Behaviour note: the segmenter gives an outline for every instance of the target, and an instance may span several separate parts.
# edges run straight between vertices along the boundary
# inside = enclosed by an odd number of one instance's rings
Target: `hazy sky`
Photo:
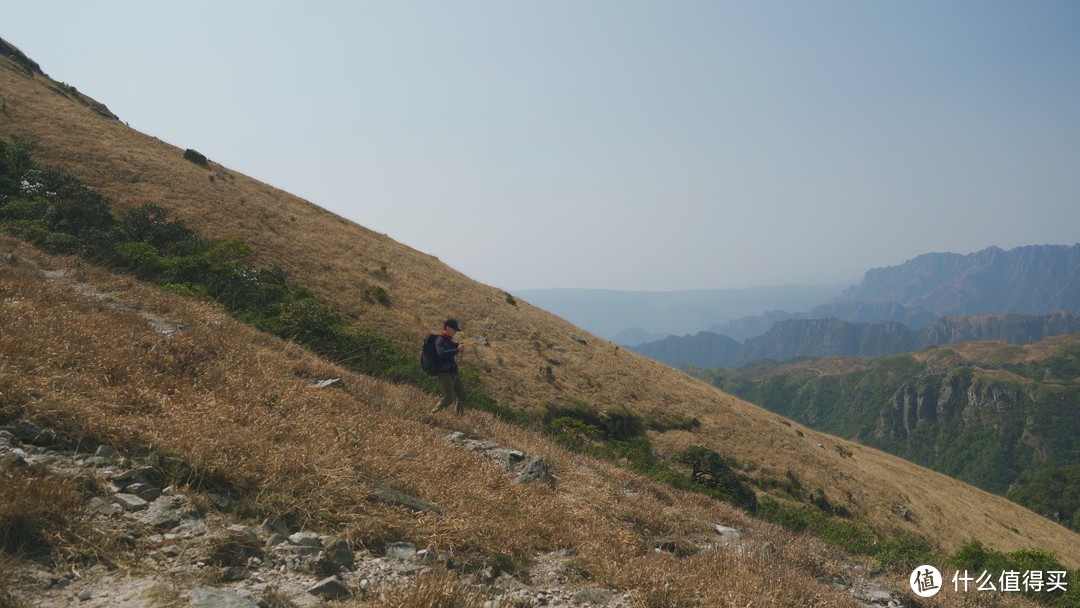
[[[8,2],[0,19],[0,35],[39,62],[46,73],[103,102],[130,126],[277,186],[443,260],[473,278],[507,289],[574,287],[656,290],[840,282],[858,279],[867,268],[898,264],[921,253],[1080,242],[1080,2],[971,0],[670,2],[595,1],[385,2],[91,2]]]

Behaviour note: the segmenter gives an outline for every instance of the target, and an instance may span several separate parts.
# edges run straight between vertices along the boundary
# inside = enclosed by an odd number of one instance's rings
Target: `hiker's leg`
[[[441,388],[443,396],[432,411],[434,412],[440,410],[449,405],[454,401],[455,395],[455,379],[453,374],[440,372],[438,378]]]
[[[466,395],[465,387],[460,375],[457,375],[454,380],[453,389],[457,397],[456,408],[456,413],[460,415],[464,410]]]

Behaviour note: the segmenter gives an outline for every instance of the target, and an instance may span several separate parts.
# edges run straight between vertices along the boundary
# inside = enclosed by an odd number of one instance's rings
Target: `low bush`
[[[1054,552],[1038,549],[1023,549],[1007,553],[1000,552],[986,547],[978,540],[972,540],[946,559],[947,564],[956,568],[958,572],[966,572],[965,576],[980,577],[988,575],[990,579],[996,586],[1006,572],[1015,575],[1019,585],[1028,572],[1040,572],[1042,577],[1038,590],[1033,586],[1019,587],[1023,595],[1045,605],[1057,608],[1080,608],[1080,587],[1076,587],[1074,573],[1069,571],[1057,560]],[[1060,573],[1063,589],[1051,590],[1050,576],[1058,577],[1049,573]]]

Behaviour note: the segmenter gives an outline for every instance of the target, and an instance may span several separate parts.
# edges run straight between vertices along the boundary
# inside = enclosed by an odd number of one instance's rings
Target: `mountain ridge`
[[[908,352],[944,344],[997,339],[1016,344],[1026,344],[1052,336],[1080,332],[1080,316],[1066,310],[1046,315],[1006,314],[986,314],[961,317],[940,317],[917,330],[895,321],[881,321],[874,323],[856,323],[835,318],[789,319],[777,321],[769,331],[740,343],[732,338],[708,332],[701,332],[694,336],[673,337],[637,346],[632,349],[674,367],[689,365],[706,368],[715,367],[737,368],[764,360],[787,361],[802,357],[850,356],[876,356]]]
[[[968,254],[942,253],[923,254],[896,266],[868,270],[860,283],[847,289],[839,296],[838,301],[858,301],[874,303],[895,303],[928,309],[936,316],[954,316],[989,313],[1010,313],[1043,314],[1058,310],[1077,310],[1080,306],[1080,244],[1067,245],[1028,245],[1007,250],[994,246]]]
[[[0,135],[33,140],[41,162],[58,165],[129,210],[151,200],[208,236],[222,240],[240,238],[253,244],[255,262],[280,268],[341,311],[342,317],[359,327],[377,328],[410,349],[443,318],[452,314],[462,319],[466,337],[474,340],[462,363],[475,374],[474,382],[512,408],[537,412],[548,403],[584,402],[598,410],[628,408],[645,417],[656,413],[698,419],[698,428],[651,434],[660,452],[674,455],[691,444],[704,443],[751,466],[782,475],[785,468],[812,487],[823,488],[857,512],[876,526],[932,535],[948,551],[976,537],[1005,551],[1036,545],[1053,548],[1066,563],[1080,563],[1076,536],[1006,501],[941,476],[934,491],[919,487],[929,472],[895,458],[782,421],[772,414],[591,335],[498,289],[478,284],[434,258],[295,197],[210,161],[204,167],[185,160],[183,150],[133,130],[56,89],[53,82],[0,58],[0,77],[6,105],[0,116]],[[965,502],[981,504],[986,519],[960,517]],[[905,504],[918,516],[911,520],[896,518],[894,505]],[[389,305],[371,301],[370,292],[379,287],[388,295]],[[567,459],[564,472],[571,477],[584,475]],[[524,441],[522,431],[499,431]],[[478,427],[494,424],[475,418]]]

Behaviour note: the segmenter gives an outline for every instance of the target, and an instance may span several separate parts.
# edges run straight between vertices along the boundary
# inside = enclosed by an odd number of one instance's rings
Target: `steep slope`
[[[362,560],[402,541],[438,551],[419,564],[398,562],[386,582],[391,589],[410,580],[422,588],[421,567],[466,584],[485,566],[496,570],[476,576],[470,588],[481,600],[446,605],[481,607],[500,571],[517,575],[539,558],[576,558],[577,588],[605,586],[626,590],[641,602],[712,606],[735,597],[772,606],[855,605],[847,594],[819,584],[821,543],[754,520],[727,504],[653,483],[607,463],[568,452],[546,439],[473,411],[462,418],[430,416],[426,396],[414,388],[382,382],[327,363],[308,352],[239,323],[214,306],[186,299],[69,259],[55,259],[0,234],[0,454],[0,605],[170,606],[255,604],[183,602],[181,596],[200,585],[230,583],[246,595],[267,593],[266,580],[281,580],[266,567],[273,562],[306,587],[333,572],[358,589],[363,572],[296,568],[296,556],[275,563],[275,552],[237,539],[233,523],[254,531],[264,517],[293,532],[320,532],[347,540]],[[169,535],[136,515],[89,517],[82,505],[112,494],[97,470],[120,483],[121,471],[157,477],[187,498],[189,530]],[[556,478],[550,483],[521,484],[481,453],[446,440],[452,429],[545,458]],[[716,545],[715,524],[755,529],[747,560]],[[371,499],[384,486],[420,498],[438,512],[411,511],[399,500]],[[435,604],[401,597],[380,603],[376,595],[360,595],[346,606],[419,606]],[[686,559],[652,549],[660,541],[703,548],[699,557]],[[740,589],[715,587],[702,594],[703,583],[720,577],[746,581]],[[101,445],[117,450],[126,461],[92,462]],[[6,553],[28,537],[31,561]],[[225,566],[251,567],[251,578],[225,575]],[[59,464],[79,453],[83,463],[68,474]],[[320,389],[313,382],[340,377],[340,388]],[[12,430],[26,442],[21,453],[10,449]],[[845,573],[840,562],[823,565],[830,576]],[[300,603],[283,603],[279,592],[276,606],[312,605],[313,596]],[[778,549],[767,555],[758,549],[770,541]],[[138,586],[157,585],[154,596]]]
[[[133,207],[152,200],[206,235],[218,238],[241,237],[252,244],[265,265],[277,264],[355,323],[387,333],[411,350],[417,349],[419,338],[450,313],[462,319],[467,335],[483,335],[488,345],[469,350],[463,363],[480,374],[488,392],[510,407],[538,410],[546,404],[582,401],[599,410],[626,408],[646,418],[669,415],[698,418],[700,426],[691,431],[672,431],[654,436],[654,443],[669,454],[697,442],[738,460],[751,475],[780,475],[789,470],[809,487],[818,488],[883,530],[903,529],[931,536],[950,552],[974,537],[1002,551],[1034,546],[1052,549],[1069,565],[1080,564],[1080,537],[1005,500],[883,453],[786,423],[776,415],[726,394],[667,367],[583,333],[567,323],[493,288],[476,283],[436,260],[307,202],[211,162],[204,166],[184,160],[184,150],[137,132],[57,90],[52,80],[6,58],[0,60],[1,136],[35,140],[40,162],[62,166],[122,206]],[[389,306],[371,299],[374,287],[382,287],[389,297]],[[904,503],[915,516],[904,520],[895,514],[895,505]]]

